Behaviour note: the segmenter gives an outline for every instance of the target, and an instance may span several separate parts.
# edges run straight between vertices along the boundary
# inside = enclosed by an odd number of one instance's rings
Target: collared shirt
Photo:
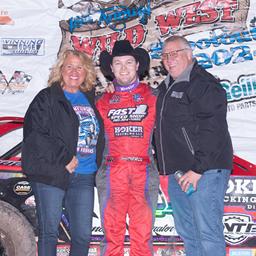
[[[188,64],[187,68],[176,78],[177,79],[173,81],[172,85],[176,84],[176,83],[184,81],[189,82],[190,80],[190,75],[193,67],[196,61],[194,58],[193,61],[189,66]],[[170,74],[168,74],[165,80],[166,87],[168,87],[171,80],[171,78]]]

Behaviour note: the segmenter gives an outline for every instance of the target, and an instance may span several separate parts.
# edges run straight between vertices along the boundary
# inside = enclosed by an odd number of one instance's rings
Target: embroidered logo
[[[171,94],[171,97],[178,98],[182,98],[182,97],[184,93],[182,92],[173,91]]]

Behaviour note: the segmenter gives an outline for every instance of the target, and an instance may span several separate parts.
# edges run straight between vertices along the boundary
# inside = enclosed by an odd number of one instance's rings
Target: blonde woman
[[[38,256],[55,256],[58,236],[58,229],[64,200],[68,214],[70,225],[71,245],[70,256],[87,256],[90,241],[94,200],[94,192],[95,174],[101,161],[101,146],[103,141],[101,120],[94,104],[94,86],[96,78],[96,73],[91,59],[83,53],[73,50],[65,50],[59,57],[50,74],[48,82],[48,88],[41,90],[31,103],[25,115],[24,134],[22,153],[22,166],[32,185],[35,196],[39,226]]]

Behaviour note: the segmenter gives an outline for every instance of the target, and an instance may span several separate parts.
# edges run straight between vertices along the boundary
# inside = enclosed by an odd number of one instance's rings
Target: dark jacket
[[[44,89],[39,92],[33,100],[26,113],[24,120],[23,136],[22,155],[22,166],[23,170],[30,180],[43,183],[65,189],[68,183],[69,172],[64,168],[76,154],[78,135],[79,120],[71,104],[66,98],[60,85],[56,83],[50,87]],[[98,168],[101,163],[102,153],[104,147],[103,124],[99,114],[94,103],[94,90],[85,94],[87,98],[94,110],[100,124],[100,131],[96,151]]]
[[[179,78],[175,81],[170,77],[164,81],[159,86],[159,94],[157,102],[157,117],[155,138],[157,150],[157,158],[161,174],[169,174],[173,173],[177,170],[187,171],[192,170],[198,173],[202,173],[207,170],[212,169],[232,169],[233,149],[226,119],[227,106],[226,93],[217,79],[201,67],[195,62],[185,76],[183,72],[183,78]]]

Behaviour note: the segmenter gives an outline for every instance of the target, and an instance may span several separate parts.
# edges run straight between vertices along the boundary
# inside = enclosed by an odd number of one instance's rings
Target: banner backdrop
[[[254,163],[256,158],[256,141],[255,136],[256,120],[255,116],[256,106],[256,72],[255,66],[256,44],[256,5],[255,0],[211,0],[151,1],[147,0],[139,1],[133,0],[119,1],[107,0],[103,1],[51,0],[40,1],[36,0],[12,0],[1,0],[0,11],[0,115],[23,116],[30,102],[37,92],[46,86],[49,70],[54,62],[59,51],[67,47],[74,48],[89,54],[97,66],[99,53],[103,50],[110,49],[117,39],[128,39],[136,46],[144,47],[151,55],[151,66],[150,75],[147,79],[151,86],[157,86],[165,74],[160,62],[160,57],[163,40],[172,34],[178,33],[186,36],[194,50],[194,54],[200,64],[213,74],[220,78],[226,91],[229,104],[228,109],[228,121],[236,155]],[[99,72],[99,90],[107,83]],[[5,151],[2,145],[0,151]]]
[[[128,39],[134,47],[139,46],[147,49],[151,58],[151,67],[149,75],[146,80],[150,86],[155,87],[162,81],[166,74],[161,64],[161,53],[163,41],[172,34],[184,35],[190,41],[194,55],[202,66],[214,75],[221,79],[222,86],[226,90],[228,103],[228,122],[234,146],[234,154],[252,164],[256,163],[256,36],[256,0],[173,0],[169,1],[105,0],[100,1],[54,0],[1,0],[0,9],[0,116],[24,116],[26,110],[36,93],[46,86],[50,69],[60,51],[66,48],[72,48],[89,54],[97,67],[98,81],[97,90],[101,91],[107,83],[98,67],[98,58],[101,51],[106,49],[110,50],[117,39]],[[235,245],[237,240],[241,244],[244,236],[237,237],[232,233],[234,229],[245,228],[238,223],[252,223],[251,229],[247,236],[255,236],[255,223],[242,214],[238,217],[227,216],[225,228],[228,235],[227,242]],[[154,232],[159,234],[173,235],[177,246],[175,250],[179,251],[179,239],[175,234],[174,224],[159,224],[161,218],[157,218],[156,226]],[[21,133],[0,142],[0,156],[16,140],[21,138]],[[160,197],[165,203],[163,207],[167,206],[156,214],[171,215],[164,196]],[[172,255],[171,252],[166,252],[160,248],[159,255]],[[251,250],[249,254],[244,253],[238,255],[256,255],[255,251]],[[252,185],[254,189],[256,185],[252,178]],[[230,197],[225,200],[239,200]],[[250,206],[255,207],[254,200]],[[240,181],[234,178],[234,182]]]

